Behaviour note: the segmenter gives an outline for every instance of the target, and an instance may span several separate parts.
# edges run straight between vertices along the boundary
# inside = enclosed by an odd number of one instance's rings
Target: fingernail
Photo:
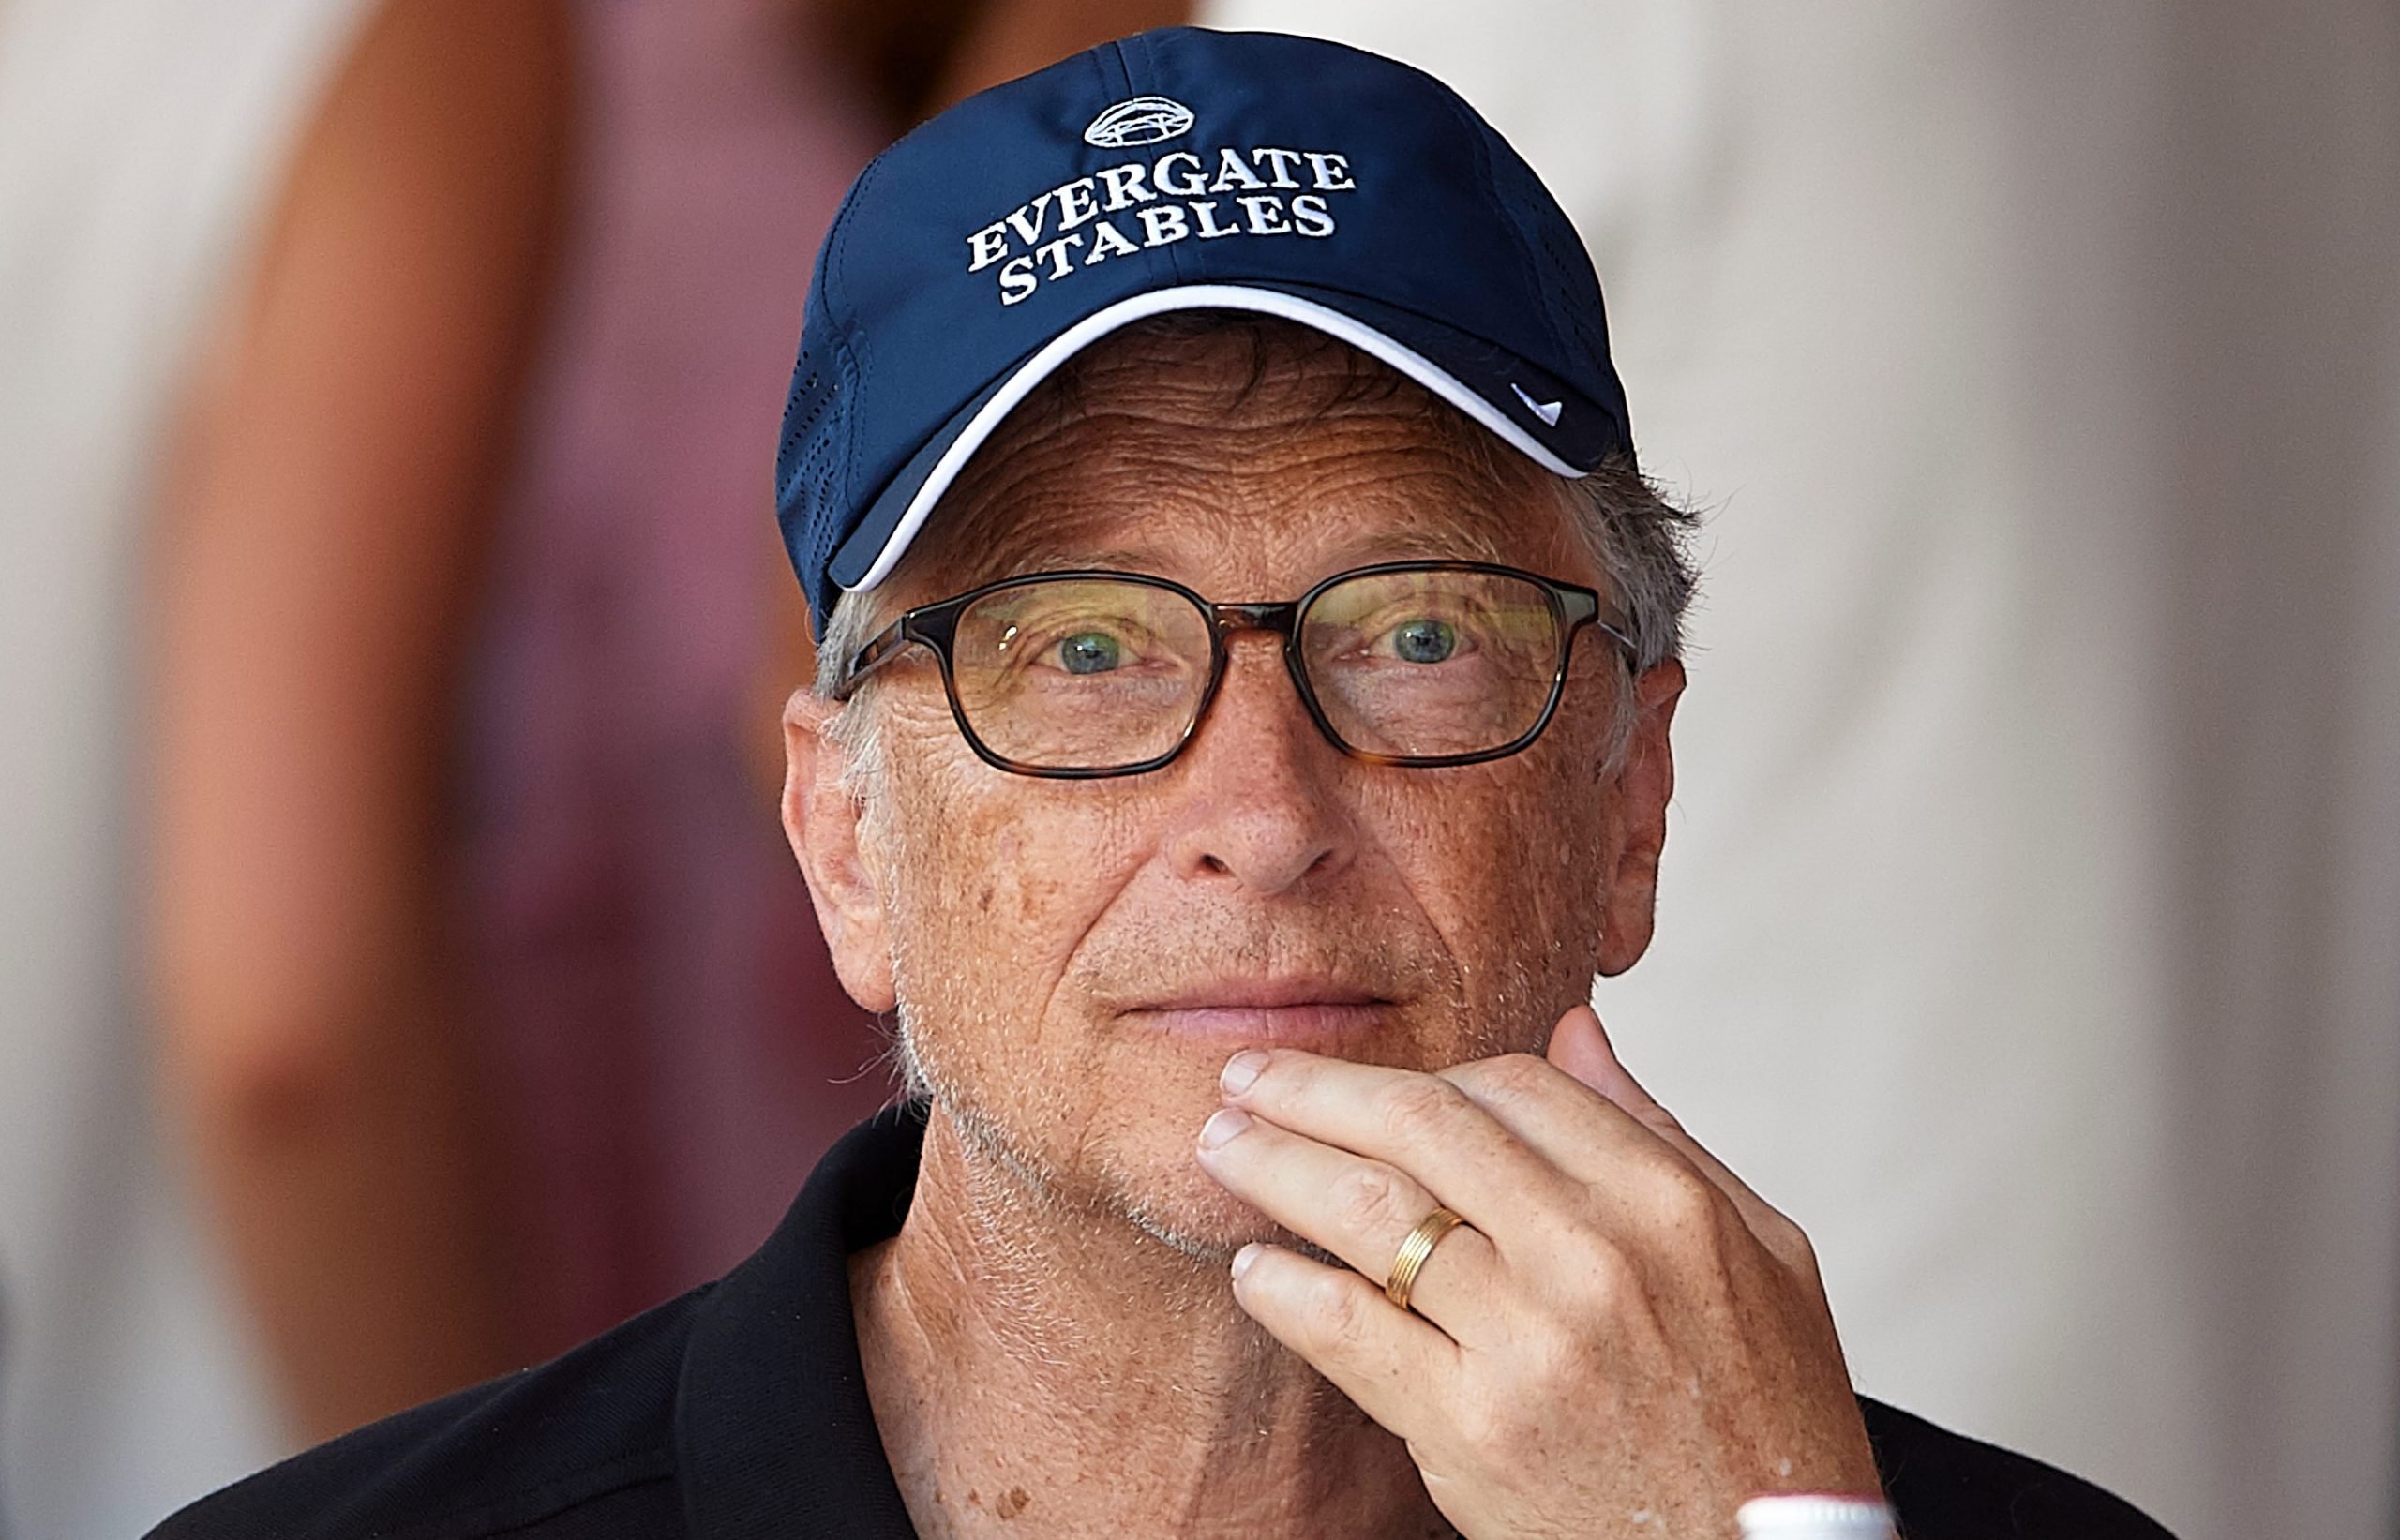
[[[1256,1242],[1243,1246],[1231,1261],[1231,1277],[1237,1283],[1255,1262],[1262,1248]]]
[[[1204,1125],[1199,1137],[1200,1147],[1206,1151],[1221,1147],[1247,1129],[1252,1121],[1248,1114],[1237,1109],[1226,1108],[1214,1113]]]
[[[1229,1060],[1221,1073],[1221,1088],[1226,1095],[1239,1095],[1256,1081],[1268,1062],[1268,1054],[1258,1050],[1248,1050],[1238,1054]]]

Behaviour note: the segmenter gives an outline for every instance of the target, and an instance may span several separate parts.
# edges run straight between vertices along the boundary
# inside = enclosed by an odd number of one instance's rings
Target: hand
[[[1223,1108],[1204,1127],[1199,1160],[1211,1176],[1277,1222],[1357,1268],[1332,1267],[1279,1246],[1249,1246],[1236,1258],[1234,1288],[1239,1306],[1408,1446],[1433,1501],[1464,1536],[1727,1536],[1741,1501],[1773,1491],[1880,1492],[1879,1478],[1807,1237],[1688,1136],[1618,1064],[1595,1014],[1580,1006],[1560,1021],[1546,1059],[1510,1054],[1426,1075],[1282,1050],[1243,1053],[1226,1066]],[[1388,1302],[1382,1285],[1402,1239],[1439,1204],[1465,1217],[1426,1260],[1407,1311]]]

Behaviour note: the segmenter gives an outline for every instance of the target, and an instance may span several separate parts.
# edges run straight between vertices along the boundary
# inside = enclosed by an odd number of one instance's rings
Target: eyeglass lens
[[[1213,660],[1212,620],[1187,597],[1170,589],[1118,579],[1079,578],[1016,584],[986,593],[961,611],[951,649],[953,691],[966,725],[991,752],[1025,766],[1053,770],[1099,770],[1143,763],[1167,754],[1187,735],[1205,701]],[[1338,738],[1354,750],[1402,760],[1474,754],[1504,748],[1535,728],[1552,696],[1560,662],[1562,626],[1545,590],[1522,577],[1470,571],[1433,570],[1363,574],[1323,589],[1298,620],[1298,658],[1318,707]]]

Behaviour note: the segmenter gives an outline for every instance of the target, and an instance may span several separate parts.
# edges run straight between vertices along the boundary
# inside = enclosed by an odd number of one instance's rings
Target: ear
[[[783,825],[803,875],[838,976],[848,993],[863,1009],[878,1014],[893,1010],[896,1001],[886,913],[878,875],[860,846],[862,806],[840,783],[847,757],[840,746],[827,740],[823,728],[844,708],[803,688],[788,697],[783,718],[787,768],[782,801]]]
[[[1648,669],[1634,681],[1636,718],[1619,770],[1607,793],[1613,800],[1609,821],[1611,860],[1598,949],[1600,973],[1611,977],[1625,972],[1645,952],[1654,934],[1657,881],[1666,831],[1667,810],[1673,792],[1673,770],[1670,734],[1674,712],[1687,680],[1681,663],[1671,660]]]

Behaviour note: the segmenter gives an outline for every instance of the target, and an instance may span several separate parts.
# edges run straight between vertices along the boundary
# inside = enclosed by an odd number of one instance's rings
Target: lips
[[[1298,1043],[1359,1035],[1388,1024],[1396,1003],[1362,988],[1337,980],[1294,977],[1264,979],[1227,979],[1175,989],[1159,999],[1128,1009],[1120,1014],[1143,1026],[1178,1035],[1263,1043]]]
[[[1155,1001],[1132,1008],[1138,1010],[1163,1011],[1226,1009],[1275,1009],[1315,1005],[1360,1006],[1389,1003],[1368,990],[1333,980],[1298,976],[1277,979],[1229,979],[1172,990]]]

